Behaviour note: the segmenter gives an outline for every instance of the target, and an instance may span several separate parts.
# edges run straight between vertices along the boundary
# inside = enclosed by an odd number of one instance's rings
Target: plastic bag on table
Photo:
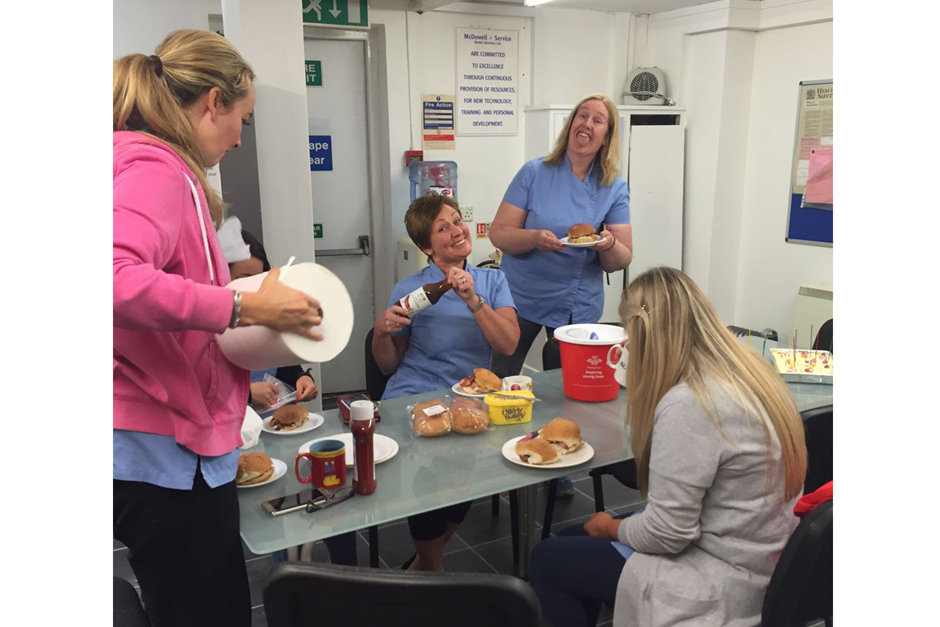
[[[451,397],[446,395],[441,398],[408,406],[407,411],[414,436],[423,437],[433,437],[449,434],[452,430],[452,417],[449,408]]]
[[[275,410],[283,406],[296,402],[297,396],[296,390],[291,386],[284,382],[269,374],[265,374],[263,381],[274,384],[278,389],[278,397],[275,403],[271,406],[267,408],[256,408],[258,414],[263,420],[274,414]]]
[[[477,434],[492,428],[486,408],[480,400],[472,398],[460,397],[454,399],[450,405],[451,418],[454,431],[461,434]]]

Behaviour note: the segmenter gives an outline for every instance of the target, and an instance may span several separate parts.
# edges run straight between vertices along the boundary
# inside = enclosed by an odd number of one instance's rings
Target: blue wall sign
[[[310,171],[333,171],[332,158],[332,141],[331,136],[318,136],[310,135],[309,139]]]

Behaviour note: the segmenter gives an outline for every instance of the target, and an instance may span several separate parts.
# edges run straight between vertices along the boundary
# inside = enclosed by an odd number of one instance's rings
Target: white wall
[[[172,31],[182,29],[205,29],[209,27],[208,14],[221,14],[221,0],[118,0],[113,3],[113,58],[116,59],[131,53],[152,54],[155,47]]]
[[[797,85],[800,80],[827,79],[833,76],[833,33],[832,22],[768,31],[759,35],[755,47],[753,92],[751,106],[747,177],[744,192],[745,211],[742,227],[745,235],[742,240],[737,280],[739,294],[737,299],[736,318],[744,326],[761,328],[766,324],[785,334],[792,318],[795,297],[800,285],[833,287],[833,248],[791,244],[784,242],[794,136],[796,131]]]
[[[798,81],[832,77],[832,0],[724,0],[687,9],[656,14],[635,23],[636,39],[645,36],[649,45],[636,53],[637,63],[662,67],[672,96],[688,107],[685,194],[684,269],[702,286],[726,322],[757,329],[771,327],[784,335],[789,327],[799,285],[832,286],[832,249],[784,243],[789,179],[793,147]]]

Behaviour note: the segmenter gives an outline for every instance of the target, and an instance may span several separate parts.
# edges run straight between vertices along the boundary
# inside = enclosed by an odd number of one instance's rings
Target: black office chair
[[[828,627],[832,626],[833,602],[833,502],[830,500],[822,503],[803,518],[786,545],[774,571],[763,601],[761,627],[802,627],[812,620],[823,619]]]
[[[372,343],[374,332],[374,328],[368,332],[365,342],[365,354],[364,358],[365,368],[366,390],[370,397],[375,401],[380,400],[385,390],[390,375],[385,375],[381,370],[375,360],[372,351]]]
[[[273,569],[263,590],[264,609],[269,627],[316,627],[322,625],[381,625],[385,627],[480,627],[541,627],[541,608],[535,592],[523,580],[507,575],[471,573],[432,573],[391,571],[308,563],[284,562]]]
[[[150,627],[150,623],[137,592],[131,583],[123,578],[113,577],[113,627]]]
[[[814,349],[823,350],[833,353],[833,320],[830,319],[824,323],[817,333],[816,337],[814,340]]]
[[[807,471],[804,486],[804,494],[808,494],[816,490],[826,483],[833,480],[833,406],[829,405],[800,412],[804,426],[808,457]]]

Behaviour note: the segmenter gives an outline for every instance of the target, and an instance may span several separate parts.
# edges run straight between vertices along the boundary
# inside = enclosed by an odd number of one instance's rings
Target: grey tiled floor
[[[477,501],[445,549],[444,569],[453,571],[513,574],[513,567],[508,495],[503,494],[497,518],[491,515],[491,502],[489,498]],[[573,498],[556,498],[552,524],[552,535],[573,524],[583,524],[593,512],[593,485],[586,471],[571,474],[575,489]],[[379,555],[381,568],[399,568],[414,552],[406,521],[402,520],[379,526]],[[254,555],[245,549],[252,603],[252,627],[267,627],[261,599],[261,592],[268,574],[273,567],[271,557]],[[639,493],[623,486],[612,477],[604,476],[605,505],[608,512],[619,514],[634,510],[643,502]],[[136,586],[137,582],[127,560],[127,549],[115,540],[114,545],[114,574],[129,580]],[[359,564],[369,564],[367,531],[363,530],[357,535]],[[328,552],[321,541],[311,548],[311,561],[328,562]],[[544,512],[547,491],[545,483],[539,490],[537,504],[540,523]],[[598,626],[611,625],[612,609],[605,607],[602,611]],[[541,534],[541,523],[537,525],[537,533]]]

